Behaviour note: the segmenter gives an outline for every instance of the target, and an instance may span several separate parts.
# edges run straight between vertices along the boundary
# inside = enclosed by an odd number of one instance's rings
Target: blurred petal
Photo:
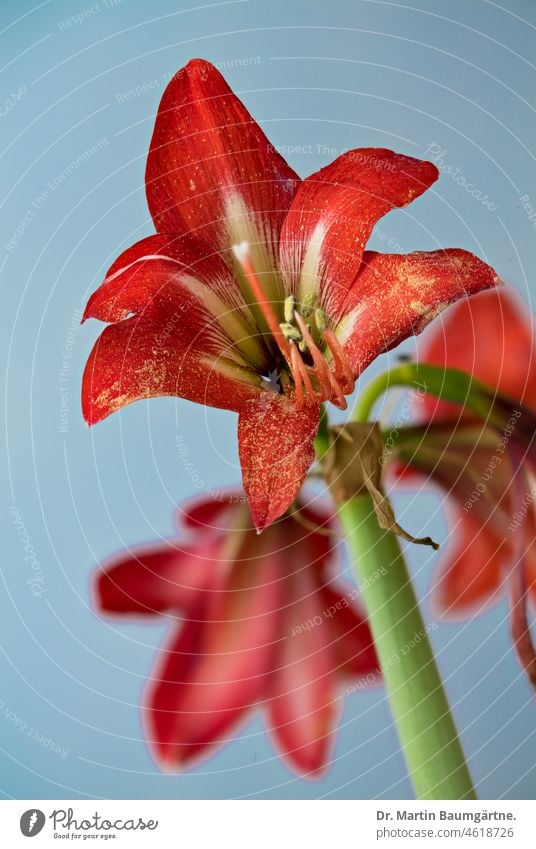
[[[449,249],[429,253],[419,252],[403,255],[368,252],[364,254],[362,267],[353,285],[345,305],[346,314],[338,334],[356,373],[360,373],[379,354],[396,346],[409,336],[419,334],[427,324],[453,301],[497,284],[497,277],[492,268],[468,252],[460,249]]]
[[[324,616],[318,588],[311,571],[305,567],[293,574],[292,605],[286,609],[286,637],[281,646],[272,684],[273,697],[268,704],[268,721],[276,742],[294,770],[304,777],[317,778],[329,765],[333,740],[333,732],[338,720],[341,705],[338,696],[337,656],[331,644],[331,631],[328,620]]]
[[[353,600],[359,592],[357,587],[347,586],[345,594],[340,593],[339,584],[335,584],[336,589],[328,585],[322,587],[320,592],[323,599],[325,615],[329,618],[332,631],[332,647],[338,659],[338,670],[341,675],[352,678],[365,678],[368,674],[380,680],[380,671],[373,640],[367,621],[357,608]]]
[[[522,555],[514,567],[510,582],[510,627],[513,644],[517,659],[533,687],[536,688],[536,649],[532,637],[530,620],[528,610],[530,594],[533,587],[527,584],[527,571],[524,557]]]
[[[351,285],[360,267],[364,249],[374,226],[380,218],[395,207],[404,207],[430,187],[439,174],[434,164],[378,148],[364,148],[346,152],[331,163],[302,182],[283,225],[281,240],[281,267],[292,289],[299,294],[301,301],[308,290],[316,291],[318,280],[322,295],[322,304],[330,315],[338,316]]]
[[[211,493],[189,499],[178,508],[176,515],[176,523],[179,528],[192,529],[198,529],[218,531],[228,529],[232,520],[232,516],[236,513],[239,506],[246,503],[246,499],[242,491],[237,489],[223,489],[217,492],[213,491]]]
[[[525,581],[530,601],[535,609],[536,607],[536,517],[534,508],[528,512],[523,524],[524,546],[524,555],[526,575]]]
[[[480,613],[503,596],[504,584],[512,559],[512,541],[497,536],[494,532],[492,521],[485,525],[472,515],[453,510],[449,512],[452,518],[451,540],[444,554],[440,571],[434,582],[433,593],[434,604],[442,618],[455,620]]]
[[[428,363],[456,368],[469,372],[479,379],[531,407],[536,410],[536,366],[532,325],[530,313],[518,294],[512,287],[506,286],[462,301],[447,311],[442,319],[425,333],[419,345],[419,358]],[[459,415],[459,408],[428,396],[420,413],[438,420]]]
[[[277,562],[267,559],[256,563],[253,569],[248,561],[238,562],[233,566],[229,584],[207,604],[190,613],[190,617],[168,649],[164,650],[146,695],[146,719],[149,741],[160,761],[171,766],[184,766],[202,755],[207,755],[235,729],[238,723],[245,720],[252,705],[265,695],[267,677],[271,670],[279,629],[279,610],[281,602],[278,583],[279,571]]]
[[[314,441],[318,428],[320,409],[316,404],[298,411],[288,397],[265,392],[262,396],[244,405],[240,414],[238,430],[239,451],[244,487],[255,525],[259,532],[282,515],[296,497],[314,458]]]
[[[175,545],[170,542],[165,545],[138,548],[126,555],[121,555],[103,564],[97,574],[94,587],[97,608],[99,612],[149,615],[171,610],[180,610],[189,607],[197,597],[200,590],[207,590],[217,587],[225,573],[221,564],[215,561],[221,544],[206,540],[204,545]]]

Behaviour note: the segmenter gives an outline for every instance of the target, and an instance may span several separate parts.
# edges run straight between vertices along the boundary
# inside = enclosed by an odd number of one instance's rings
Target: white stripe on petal
[[[225,208],[226,222],[230,246],[247,243],[252,264],[261,281],[268,300],[275,303],[282,303],[285,296],[283,283],[277,270],[277,257],[278,235],[272,232],[269,221],[260,221],[258,216],[254,210],[249,210],[241,196],[233,193],[226,201]],[[263,226],[263,231],[259,230],[259,225]]]
[[[341,318],[335,330],[338,341],[344,346],[352,334],[355,326],[357,323],[364,310],[364,306],[362,304],[358,304],[355,308]]]
[[[229,288],[227,278],[211,280],[211,287],[194,276],[196,271],[190,272],[185,270],[185,264],[173,257],[163,254],[147,254],[120,268],[105,280],[103,285],[112,281],[137,264],[152,260],[169,262],[180,267],[176,277],[177,282],[193,294],[213,318],[215,323],[236,347],[240,356],[245,358],[256,367],[262,368],[266,365],[264,355],[261,347],[256,339],[257,331],[252,318],[249,322],[244,314],[247,310],[241,306],[237,307],[223,300],[216,292],[228,293]],[[216,336],[214,327],[211,333]],[[183,320],[188,320],[186,313]]]
[[[301,269],[295,269],[296,273],[299,273],[298,296],[298,301],[303,302],[307,295],[316,295],[319,291],[319,287],[321,268],[321,258],[322,248],[326,234],[326,230],[321,220],[319,221],[312,234],[306,249]],[[296,257],[296,250],[294,254]]]

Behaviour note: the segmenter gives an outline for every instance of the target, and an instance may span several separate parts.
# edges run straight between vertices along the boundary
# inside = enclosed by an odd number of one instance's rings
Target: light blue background
[[[73,319],[120,248],[153,231],[143,194],[145,158],[162,82],[128,101],[118,95],[172,73],[194,55],[227,64],[226,77],[277,145],[313,145],[313,152],[290,155],[290,163],[305,177],[346,147],[384,145],[422,158],[431,143],[446,149],[445,160],[497,206],[490,210],[447,175],[414,205],[381,221],[373,243],[382,251],[397,243],[402,251],[458,245],[478,252],[530,300],[536,256],[535,230],[519,200],[527,193],[536,207],[534,155],[536,70],[534,64],[536,10],[532,1],[510,0],[507,11],[493,3],[413,0],[413,4],[359,0],[278,0],[196,4],[182,0],[81,2],[1,0],[2,106],[20,86],[27,91],[0,123],[2,156],[1,347],[7,406],[2,469],[2,596],[0,674],[1,793],[16,798],[97,797],[136,798],[245,797],[411,798],[411,790],[382,688],[347,698],[333,769],[319,784],[295,779],[274,755],[257,717],[237,740],[191,774],[170,777],[156,770],[141,738],[138,709],[140,689],[164,633],[163,627],[100,621],[90,611],[88,589],[93,564],[125,546],[171,534],[173,505],[193,492],[238,481],[234,415],[170,399],[136,404],[88,432],[79,415],[79,389],[82,367],[99,330],[95,322],[74,331],[67,382],[67,432],[60,432],[60,373]],[[481,797],[534,798],[536,708],[509,646],[505,603],[472,623],[441,626],[431,634]],[[436,495],[402,495],[394,499],[407,527],[445,540],[447,531]],[[34,598],[26,582],[31,573],[9,511],[16,505],[40,563],[47,594]],[[414,547],[408,555],[429,623],[427,592],[436,555]],[[85,149],[101,146],[43,198],[42,193]],[[35,212],[13,252],[4,248],[29,209]],[[188,476],[176,447],[178,434],[188,446],[196,477]],[[69,751],[63,758],[30,737],[30,727]],[[88,18],[67,28],[65,20],[86,10]]]

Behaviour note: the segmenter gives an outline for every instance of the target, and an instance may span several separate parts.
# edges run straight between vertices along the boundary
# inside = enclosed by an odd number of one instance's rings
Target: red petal
[[[220,530],[228,528],[230,514],[236,511],[237,506],[245,503],[246,498],[240,490],[230,489],[221,491],[212,495],[204,495],[190,499],[181,505],[176,514],[176,521],[179,528]]]
[[[534,584],[527,583],[528,572],[523,551],[516,552],[519,556],[513,567],[510,583],[510,629],[515,652],[518,662],[526,674],[533,687],[536,688],[536,649],[532,638],[530,617],[528,608],[531,594],[534,590]]]
[[[194,59],[178,72],[169,84],[160,103],[147,163],[146,186],[149,206],[157,231],[192,235],[208,252],[228,250],[233,240],[229,235],[226,203],[237,196],[243,200],[251,222],[270,248],[276,244],[284,217],[294,194],[298,177],[269,142],[260,128],[214,66],[204,60]]]
[[[329,586],[322,586],[320,591],[323,598],[324,610],[324,617],[330,620],[332,631],[332,646],[337,656],[340,673],[352,678],[357,678],[364,681],[364,685],[380,679],[380,671],[373,640],[366,618],[360,613],[353,600],[357,595],[359,591],[357,587],[347,586],[345,594]]]
[[[433,326],[424,336],[419,348],[420,359],[429,363],[457,368],[469,372],[479,379],[531,407],[536,410],[536,360],[534,356],[533,332],[529,312],[519,296],[511,287],[504,287],[462,301],[447,312],[442,320]],[[436,420],[458,414],[460,410],[427,397],[423,412]]]
[[[102,565],[94,578],[95,602],[98,612],[149,615],[166,611],[188,608],[201,591],[217,587],[225,573],[220,564],[214,562],[220,545],[206,540],[203,546],[171,544],[139,548],[128,554],[123,554]]]
[[[323,601],[310,568],[305,566],[292,577],[293,588],[288,588],[295,602],[286,611],[286,638],[282,644],[278,658],[278,666],[274,673],[273,696],[269,704],[269,722],[277,744],[295,770],[309,778],[317,778],[329,765],[333,740],[332,735],[340,714],[340,702],[337,692],[339,680],[337,655],[331,644],[332,634],[328,620],[323,615]]]
[[[222,258],[216,254],[204,256],[193,242],[165,234],[157,234],[137,242],[122,253],[115,261],[109,270],[103,283],[89,299],[84,315],[84,320],[91,317],[107,322],[116,322],[134,314],[156,317],[160,315],[163,321],[169,322],[170,318],[175,318],[177,322],[188,323],[191,312],[199,308],[199,301],[207,300],[214,293],[226,307],[232,307],[239,310],[243,303],[235,278]],[[196,288],[187,284],[193,279],[198,284]]]
[[[305,262],[303,288],[307,289],[315,278],[319,280],[323,294],[322,301],[329,314],[337,317],[360,266],[365,245],[378,219],[395,207],[404,207],[421,194],[437,179],[438,171],[432,163],[401,155],[385,149],[365,148],[346,152],[330,164],[302,182],[286,218],[281,235],[281,265],[290,284],[297,290],[299,277]]]
[[[410,336],[417,334],[440,312],[452,302],[462,297],[496,285],[499,280],[492,268],[470,253],[459,249],[449,249],[430,253],[418,252],[406,255],[365,252],[360,272],[353,285],[345,306],[346,315],[341,324],[340,332],[345,338],[345,350],[357,375],[381,353],[394,347]]]
[[[147,709],[148,737],[159,760],[168,765],[183,766],[200,757],[207,755],[246,718],[249,710],[264,695],[276,645],[274,639],[278,632],[278,612],[281,602],[278,583],[279,567],[274,560],[259,561],[253,570],[248,560],[234,564],[229,584],[208,605],[191,612],[180,633],[163,655],[147,693]]]
[[[314,458],[314,441],[318,428],[320,408],[316,405],[297,411],[288,397],[265,392],[261,396],[243,407],[239,419],[238,433],[240,462],[242,467],[243,483],[255,525],[259,532],[282,515],[296,497]]]
[[[177,328],[166,329],[148,319],[135,317],[107,327],[96,342],[85,368],[82,387],[82,409],[86,422],[92,425],[124,406],[138,400],[151,397],[176,396],[212,406],[239,411],[246,402],[259,394],[260,382],[253,373],[224,360],[204,355],[195,350],[191,342],[185,341],[177,335]]]
[[[288,545],[291,534],[291,522],[296,534],[297,543],[302,549],[301,559],[305,558],[314,567],[322,569],[338,562],[340,550],[340,540],[336,532],[333,511],[325,501],[314,500],[305,503],[303,489],[298,496],[288,518],[284,522],[273,526],[278,528]],[[294,556],[290,555],[293,563]]]
[[[536,608],[536,516],[533,509],[528,512],[525,520],[523,524],[524,543],[524,555],[526,574],[525,581],[532,605]]]
[[[452,619],[478,614],[499,598],[502,593],[504,579],[512,559],[512,546],[510,541],[499,537],[494,533],[492,520],[484,526],[470,514],[466,514],[452,509],[449,514],[453,517],[452,539],[444,555],[443,565],[434,583],[434,603],[443,618]]]

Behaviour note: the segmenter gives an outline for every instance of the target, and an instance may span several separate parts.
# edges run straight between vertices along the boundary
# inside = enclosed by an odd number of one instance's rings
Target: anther
[[[283,322],[278,325],[286,339],[296,342],[302,342],[302,336],[300,330],[294,325],[289,322]]]
[[[329,378],[332,390],[336,397],[336,401],[332,396],[331,401],[337,405],[341,410],[345,410],[347,407],[347,403],[345,398],[344,393],[338,381],[332,371],[328,369]]]
[[[346,354],[341,344],[334,333],[331,329],[325,329],[322,335],[334,359],[336,365],[342,372],[346,386],[346,392],[351,393],[355,386],[355,382],[352,370]]]
[[[321,385],[322,393],[326,399],[330,397],[331,393],[331,383],[329,373],[329,369],[325,360],[314,341],[307,326],[298,312],[296,314],[296,321],[301,331],[303,338],[307,345],[312,356],[315,368],[315,373]]]
[[[315,323],[320,333],[325,330],[327,326],[327,322],[326,317],[324,313],[321,309],[317,308],[315,311]]]
[[[306,366],[298,352],[295,345],[291,343],[291,356],[295,381],[297,401],[301,408],[304,401],[310,403],[315,400],[315,393]],[[304,398],[303,387],[305,387],[307,398]]]
[[[301,306],[301,314],[306,318],[310,316],[313,311],[314,305],[316,301],[316,293],[312,292],[308,292],[304,297]]]
[[[284,316],[285,322],[289,323],[293,321],[294,317],[295,307],[295,299],[292,294],[285,299],[284,304]]]

